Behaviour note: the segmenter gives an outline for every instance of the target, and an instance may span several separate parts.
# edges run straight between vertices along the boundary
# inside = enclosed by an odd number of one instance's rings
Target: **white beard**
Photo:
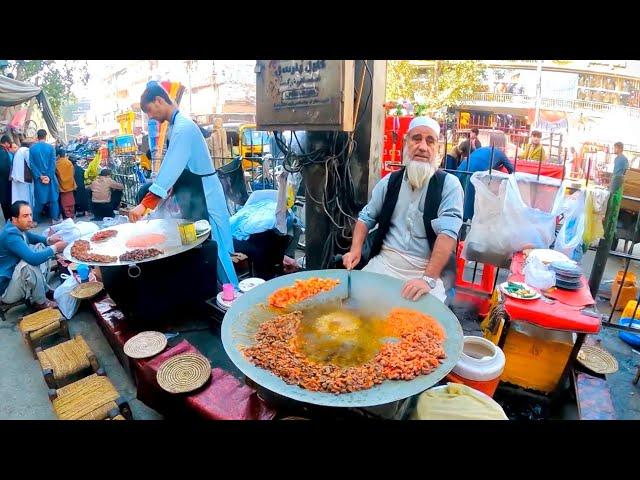
[[[428,162],[413,160],[409,157],[406,150],[403,155],[403,163],[406,167],[406,171],[409,182],[413,189],[420,189],[431,179],[437,168],[434,162]]]

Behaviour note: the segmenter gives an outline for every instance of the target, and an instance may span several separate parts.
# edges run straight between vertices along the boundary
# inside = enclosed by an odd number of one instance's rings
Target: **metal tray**
[[[207,239],[208,235],[200,236],[193,244],[181,245],[179,238],[178,225],[187,220],[181,219],[156,219],[148,221],[144,220],[134,223],[121,224],[99,230],[117,230],[119,234],[115,237],[100,243],[91,242],[93,251],[101,254],[118,256],[133,249],[125,247],[126,240],[132,236],[154,232],[166,234],[168,238],[165,243],[153,247],[164,251],[163,255],[138,261],[120,261],[109,263],[87,262],[77,259],[71,255],[71,249],[75,242],[70,243],[63,251],[63,255],[68,261],[95,266],[128,266],[162,259],[185,252],[200,245]],[[93,234],[80,238],[89,241]]]

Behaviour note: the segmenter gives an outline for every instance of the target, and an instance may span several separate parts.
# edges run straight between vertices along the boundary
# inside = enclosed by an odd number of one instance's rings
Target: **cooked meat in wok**
[[[118,232],[117,230],[105,230],[97,232],[91,237],[91,241],[95,242],[104,241],[110,238],[117,236]]]
[[[298,311],[288,314],[278,316],[261,324],[255,337],[255,345],[241,349],[246,358],[257,366],[269,370],[287,382],[312,391],[321,391],[339,394],[367,389],[386,380],[411,380],[419,376],[428,374],[440,365],[441,360],[446,357],[443,346],[445,335],[444,329],[435,319],[414,310],[396,308],[392,310],[386,319],[381,334],[395,338],[395,342],[383,343],[374,358],[359,365],[343,367],[330,362],[323,363],[311,361],[302,351],[298,334],[304,314]],[[323,332],[332,330],[334,326],[328,325],[326,316],[317,318],[320,322],[318,329]],[[341,324],[336,327],[342,333],[345,327],[350,333],[353,320],[346,322],[340,317]]]
[[[99,263],[112,263],[117,261],[117,257],[113,256],[97,254],[90,252],[90,242],[85,240],[77,240],[73,245],[71,249],[71,256],[78,260],[86,262]]]
[[[120,261],[139,261],[154,257],[163,254],[163,251],[153,248],[148,249],[137,249],[127,252],[119,256]]]
[[[296,280],[294,285],[276,290],[268,299],[269,305],[276,308],[282,308],[299,302],[318,294],[319,293],[329,291],[336,287],[341,282],[336,279],[311,278],[306,280]]]

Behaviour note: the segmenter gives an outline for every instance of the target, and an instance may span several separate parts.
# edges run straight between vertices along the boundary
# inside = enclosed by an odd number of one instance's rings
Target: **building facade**
[[[234,115],[255,116],[255,61],[210,60],[132,60],[130,61],[89,61],[91,77],[87,90],[87,95],[91,100],[91,107],[89,111],[82,112],[77,120],[83,135],[109,136],[119,133],[119,126],[116,118],[118,114],[131,110],[136,113],[134,128],[135,134],[146,130],[146,117],[141,111],[139,103],[140,96],[149,80],[167,80],[180,82],[185,88],[180,105],[180,110],[203,124],[212,124],[214,116],[222,116],[225,121],[235,119]]]
[[[525,140],[531,129],[541,130],[544,135],[561,135],[565,147],[573,146],[577,149],[586,144],[600,145],[604,151],[609,152],[616,141],[622,141],[632,158],[640,152],[640,61],[583,61],[489,60],[483,62],[486,67],[481,90],[470,95],[456,108],[457,126],[463,128],[495,126],[508,132],[513,140]]]

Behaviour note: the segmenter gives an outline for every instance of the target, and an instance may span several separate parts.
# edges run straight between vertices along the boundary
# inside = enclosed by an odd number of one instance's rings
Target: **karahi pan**
[[[454,367],[462,353],[463,343],[463,334],[459,321],[447,307],[430,294],[415,302],[401,298],[402,281],[383,275],[359,271],[351,272],[351,295],[344,305],[355,310],[370,311],[373,307],[381,314],[387,314],[392,307],[410,308],[431,316],[438,320],[446,332],[444,347],[446,357],[437,369],[427,375],[423,375],[409,381],[386,381],[369,389],[340,394],[310,391],[295,385],[290,385],[269,371],[255,366],[243,354],[239,347],[253,345],[256,326],[278,314],[266,309],[268,296],[276,290],[293,284],[295,280],[315,277],[337,279],[341,282],[334,290],[317,295],[299,305],[302,310],[307,306],[324,303],[347,296],[347,270],[315,270],[296,273],[276,278],[254,288],[236,300],[224,318],[221,329],[222,342],[226,352],[237,368],[257,384],[279,395],[299,401],[318,405],[349,408],[381,405],[404,399],[425,391],[446,376]]]

